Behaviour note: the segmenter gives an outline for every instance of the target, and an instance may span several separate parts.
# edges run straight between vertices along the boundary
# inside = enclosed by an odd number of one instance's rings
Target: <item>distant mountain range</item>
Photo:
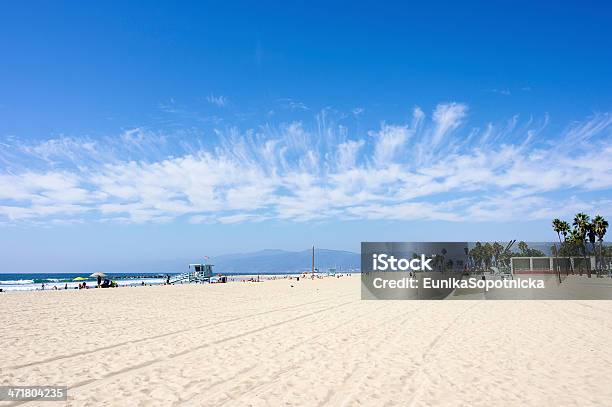
[[[211,263],[213,263],[215,272],[230,273],[242,273],[259,272],[276,273],[310,271],[312,260],[312,251],[308,250],[295,252],[276,249],[268,249],[250,253],[232,254],[217,256],[210,259]],[[335,268],[339,270],[355,269],[359,269],[360,265],[360,254],[351,252],[325,249],[315,249],[315,267],[321,271],[326,271],[330,268]]]
[[[311,250],[295,251],[290,251],[278,249],[266,249],[261,251],[214,256],[206,261],[214,264],[214,273],[281,273],[307,271],[311,270]],[[187,265],[191,263],[204,262],[203,258],[195,256],[188,258],[160,259],[145,261],[136,261],[132,263],[124,261],[117,265],[108,265],[103,271],[151,273],[178,273],[187,271]],[[347,251],[324,249],[315,249],[315,267],[322,271],[326,271],[330,268],[334,267],[339,270],[355,269],[360,270],[360,254]],[[541,250],[546,255],[550,255],[550,248],[555,242],[527,242],[530,248]],[[514,252],[519,251],[516,244],[511,248]],[[91,269],[92,273],[98,269]]]

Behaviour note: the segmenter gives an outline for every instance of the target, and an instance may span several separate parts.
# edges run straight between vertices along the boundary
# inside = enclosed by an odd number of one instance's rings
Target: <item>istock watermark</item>
[[[383,253],[384,254],[373,254],[372,269],[375,271],[404,271],[408,270],[417,271],[433,271],[433,270],[430,264],[433,260],[432,258],[427,258],[425,254],[421,254],[420,258],[407,259],[405,258],[396,258],[392,255],[388,255]]]
[[[538,249],[532,249],[522,241],[519,251],[512,251],[512,243],[450,242],[362,242],[361,249],[361,299],[414,300],[452,299],[456,300],[527,299],[612,299],[612,284],[609,277],[589,278],[581,273],[574,274],[576,266],[587,267],[596,262],[592,259],[565,259],[553,256]],[[544,249],[551,247],[552,243],[532,243],[532,246]]]
[[[437,279],[429,277],[424,277],[420,280],[412,277],[405,277],[398,279],[375,277],[372,282],[374,288],[410,288],[417,289],[421,283],[424,289],[480,289],[486,291],[503,288],[512,289],[522,288],[523,289],[545,289],[545,284],[543,280],[529,279],[516,279],[512,280],[502,279],[492,280],[494,279],[461,278]]]

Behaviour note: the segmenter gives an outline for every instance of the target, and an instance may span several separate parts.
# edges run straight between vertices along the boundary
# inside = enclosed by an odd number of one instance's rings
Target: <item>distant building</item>
[[[512,274],[553,274],[559,271],[561,272],[578,271],[583,271],[594,270],[596,266],[595,256],[589,256],[586,260],[582,257],[512,257],[510,263]]]

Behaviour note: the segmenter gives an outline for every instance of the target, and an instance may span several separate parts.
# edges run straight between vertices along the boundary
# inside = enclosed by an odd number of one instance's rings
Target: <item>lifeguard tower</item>
[[[213,274],[213,264],[198,263],[193,264],[189,264],[189,271],[185,273],[179,274],[171,277],[169,282],[172,284],[180,282],[180,283],[187,282],[194,282],[198,283],[209,282]]]

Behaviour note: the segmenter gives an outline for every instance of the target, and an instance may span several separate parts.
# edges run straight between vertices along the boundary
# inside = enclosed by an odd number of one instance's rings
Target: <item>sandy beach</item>
[[[42,405],[92,406],[97,405],[152,406],[156,405],[307,406],[407,405],[422,406],[595,406],[612,405],[612,345],[612,301],[361,301],[358,276],[309,280],[282,280],[253,283],[140,287],[109,289],[54,291],[1,294],[0,381],[2,385],[68,385],[69,402],[46,402]]]

